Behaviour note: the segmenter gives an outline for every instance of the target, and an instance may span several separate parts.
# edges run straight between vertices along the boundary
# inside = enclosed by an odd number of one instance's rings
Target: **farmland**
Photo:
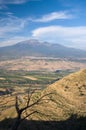
[[[68,71],[62,71],[54,72],[50,71],[52,72],[45,71],[47,72],[43,71],[19,71],[21,70],[17,71],[12,71],[4,70],[0,70],[0,88],[10,88],[14,89],[19,88],[24,88],[28,89],[29,87],[33,88],[42,89],[46,87],[48,85],[58,80],[69,73],[71,72]]]

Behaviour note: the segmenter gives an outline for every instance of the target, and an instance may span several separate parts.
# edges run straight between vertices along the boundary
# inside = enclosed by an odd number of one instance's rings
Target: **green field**
[[[15,86],[20,87],[25,87],[29,88],[30,87],[32,88],[43,89],[48,85],[60,79],[71,72],[67,71],[64,71],[52,72],[36,71],[14,71],[0,70],[0,88],[15,88]]]

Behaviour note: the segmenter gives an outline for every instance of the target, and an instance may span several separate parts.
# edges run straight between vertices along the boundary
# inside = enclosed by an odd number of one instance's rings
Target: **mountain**
[[[86,51],[84,51],[77,49],[70,48],[63,46],[59,44],[55,44],[46,42],[41,42],[37,40],[33,39],[29,39],[31,40],[24,41],[11,46],[1,47],[0,48],[0,58],[8,57],[9,58],[18,58],[24,56],[31,56],[46,57],[61,57],[59,58],[68,57],[86,57]]]

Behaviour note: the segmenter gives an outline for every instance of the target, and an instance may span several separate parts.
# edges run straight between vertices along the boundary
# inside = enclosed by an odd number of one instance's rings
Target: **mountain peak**
[[[73,57],[71,58],[80,57],[84,57],[82,58],[86,57],[86,51],[79,50],[77,49],[69,48],[59,44],[57,44],[46,42],[40,41],[36,39],[28,39],[30,40],[23,41],[11,46],[4,47],[0,48],[0,56],[5,57],[5,56],[8,57],[14,57],[18,58],[16,57],[29,56],[34,56],[49,57],[55,57],[53,58],[57,57],[64,58],[64,57],[68,58]]]
[[[36,39],[28,39],[30,40],[23,41],[16,44],[17,45],[18,44],[22,44],[20,45],[24,44],[28,44],[31,45],[36,44],[40,44],[40,41]]]

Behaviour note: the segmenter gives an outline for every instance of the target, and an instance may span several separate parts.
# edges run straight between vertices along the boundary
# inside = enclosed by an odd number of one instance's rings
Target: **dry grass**
[[[0,76],[0,80],[7,80],[5,78],[1,77]]]
[[[15,97],[14,96],[10,96],[4,95],[6,96],[1,96],[0,99],[0,120],[2,120],[6,118],[10,118],[11,116],[11,118],[16,116],[15,108],[14,105],[15,101]]]
[[[59,100],[60,104],[62,103],[62,107],[65,109],[66,108],[71,109],[76,112],[78,113],[82,113],[80,114],[84,113],[86,116],[86,70],[81,70],[81,71],[71,74],[68,76],[67,76],[51,85],[46,89],[44,90],[47,92],[55,92],[56,94],[57,95],[53,96],[53,99],[56,100],[57,104]]]
[[[36,110],[43,114],[36,114],[30,117],[29,119],[40,120],[57,120],[66,119],[72,114],[78,113],[76,114],[86,116],[86,70],[81,70],[81,71],[71,74],[56,82],[47,87],[44,91],[41,92],[41,95],[48,93],[52,93],[53,94],[49,96],[45,98],[47,98],[45,102],[43,102],[38,106],[34,106],[29,112],[33,110]],[[15,105],[15,96],[1,96],[0,99],[0,120],[4,119],[5,118],[12,118],[16,116]],[[47,99],[50,99],[48,98],[52,99],[49,102]],[[25,99],[25,95],[21,95],[24,96]],[[46,115],[43,115],[44,114]]]
[[[25,78],[32,80],[36,80],[38,79],[32,76],[22,76]]]

